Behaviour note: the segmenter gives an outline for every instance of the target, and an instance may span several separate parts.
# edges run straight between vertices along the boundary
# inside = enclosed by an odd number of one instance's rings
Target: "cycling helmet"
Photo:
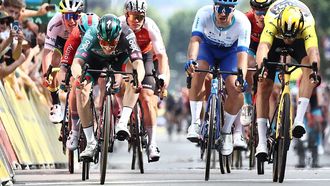
[[[218,4],[229,5],[234,5],[234,6],[238,4],[238,0],[213,0],[214,2],[214,4]]]
[[[97,25],[99,21],[99,16],[95,15],[97,14],[91,13],[85,13],[87,14],[83,14],[78,22],[78,26],[79,30],[83,33],[85,33],[90,27],[97,26]]]
[[[127,0],[125,3],[125,10],[126,14],[128,12],[139,12],[146,13],[147,9],[147,4],[146,0]]]
[[[97,26],[97,31],[98,37],[99,37],[103,40],[110,42],[114,41],[116,39],[120,36],[122,29],[120,21],[117,16],[116,16],[112,14],[107,14],[101,17]]]
[[[78,12],[82,12],[83,10],[83,0],[61,0],[59,4],[59,9],[61,13],[69,13],[74,12],[72,13]]]
[[[279,15],[277,22],[277,26],[283,36],[283,37],[294,38],[303,28],[304,24],[304,20],[303,15],[301,11],[298,7],[291,6],[287,6],[287,7],[283,9]]]
[[[268,9],[270,5],[275,1],[273,0],[250,0],[250,5],[252,9],[260,10],[261,9]]]

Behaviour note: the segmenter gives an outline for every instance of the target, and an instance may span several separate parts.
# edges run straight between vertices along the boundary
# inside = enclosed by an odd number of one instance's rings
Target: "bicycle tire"
[[[206,149],[207,149],[206,155],[206,159],[205,176],[205,181],[209,181],[210,169],[211,156],[214,140],[213,134],[214,132],[214,127],[216,120],[216,109],[217,105],[216,96],[214,95],[212,95],[211,99],[209,119],[208,132],[207,145]]]
[[[273,153],[273,182],[277,182],[278,180],[278,147],[277,142],[273,145],[275,145]]]
[[[69,173],[72,174],[74,173],[74,151],[68,150],[68,165]]]
[[[142,111],[141,107],[140,102],[137,102],[136,106],[135,107],[135,112],[134,112],[136,124],[134,128],[135,130],[135,134],[137,138],[136,139],[135,144],[136,148],[135,149],[137,152],[138,158],[138,162],[141,175],[142,174],[144,173],[143,158],[142,138],[142,131],[140,131],[142,123],[142,118],[139,116],[142,116]]]
[[[83,161],[82,172],[82,180],[84,181],[88,179],[89,179],[89,168],[90,162]]]
[[[256,134],[257,136],[256,129],[256,105],[254,105],[253,110],[253,116],[252,121],[250,126],[250,130],[249,145],[249,152],[250,150],[249,159],[249,169],[251,170],[255,167],[256,157],[255,159],[256,147]]]
[[[227,173],[231,173],[232,158],[232,155],[227,155],[226,157],[225,155],[226,169]]]
[[[281,116],[281,121],[282,125],[281,125],[279,142],[278,147],[278,158],[279,166],[278,168],[279,180],[278,180],[281,184],[283,181],[285,176],[285,172],[287,155],[287,151],[289,150],[290,140],[290,130],[291,120],[290,115],[291,111],[290,106],[291,106],[290,101],[290,96],[289,94],[285,94],[283,100],[284,101]]]
[[[224,157],[221,153],[221,151],[219,151],[219,160],[220,170],[221,174],[225,174],[226,173],[225,170],[225,161],[223,157]]]
[[[258,158],[257,160],[257,174],[259,175],[263,175],[264,173],[264,162],[259,160]]]
[[[103,185],[105,181],[107,165],[107,159],[109,143],[110,133],[110,128],[111,124],[113,121],[113,117],[111,117],[112,113],[111,95],[107,95],[105,98],[103,107],[102,111],[104,112],[102,113],[103,119],[103,125],[101,122],[101,135],[103,139],[102,142],[101,149],[100,168],[100,184],[102,184]]]

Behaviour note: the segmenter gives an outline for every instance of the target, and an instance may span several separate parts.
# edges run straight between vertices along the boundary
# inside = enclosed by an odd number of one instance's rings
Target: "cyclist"
[[[83,9],[83,0],[61,0],[59,4],[60,12],[55,14],[48,24],[44,47],[44,52],[42,58],[42,65],[43,73],[46,73],[47,69],[50,64],[54,67],[58,67],[60,62],[62,53],[66,40],[73,29],[77,24],[77,22]],[[52,100],[52,106],[50,110],[49,118],[51,122],[56,123],[61,122],[63,118],[63,115],[58,94],[58,84],[55,77],[52,82],[48,82],[48,80],[44,79],[44,85],[47,86],[50,92]],[[52,76],[54,77],[57,73],[53,73]]]
[[[142,89],[139,98],[141,101],[144,112],[144,123],[148,136],[148,145],[149,161],[159,161],[160,153],[156,140],[156,133],[157,123],[156,119],[157,115],[157,105],[158,99],[154,94],[157,89],[154,77],[150,76],[152,74],[152,70],[155,69],[153,56],[156,55],[156,59],[158,63],[158,78],[165,82],[165,88],[169,82],[169,70],[168,59],[165,48],[159,28],[153,20],[146,16],[147,8],[147,4],[146,0],[127,0],[125,3],[125,16],[120,17],[121,21],[132,29],[136,35],[138,44],[142,51],[145,70],[147,76],[145,76],[142,82]]]
[[[79,82],[81,74],[81,68],[85,63],[89,64],[91,69],[102,69],[110,64],[114,70],[121,71],[123,64],[126,64],[126,71],[130,72],[134,69],[136,69],[138,74],[138,83],[141,84],[145,74],[143,63],[141,50],[137,44],[135,35],[131,29],[125,25],[121,25],[120,20],[114,14],[107,14],[102,16],[96,28],[92,27],[85,34],[77,51],[71,68],[73,77]],[[97,141],[95,140],[93,127],[92,114],[89,101],[89,92],[90,92],[94,82],[98,79],[100,73],[88,73],[86,79],[91,79],[82,83],[76,88],[77,106],[79,117],[82,123],[84,133],[87,141],[87,145],[84,151],[79,155],[82,157],[93,157],[97,146]],[[126,88],[123,100],[123,110],[120,118],[115,128],[117,140],[118,139],[122,141],[128,138],[130,134],[127,128],[127,124],[134,106],[138,98],[139,94],[136,93],[136,87],[128,85]]]
[[[263,1],[257,0],[250,0],[250,4],[251,10],[246,13],[246,17],[247,16],[251,24],[251,34],[250,39],[251,39],[249,48],[248,53],[248,66],[252,68],[256,66],[255,60],[255,56],[259,42],[260,36],[262,31],[264,27],[264,17],[267,11],[273,0],[267,0]],[[249,85],[247,89],[244,93],[244,104],[241,110],[240,116],[240,120],[235,120],[235,131],[233,135],[234,141],[234,147],[243,148],[244,150],[247,146],[246,142],[242,134],[242,130],[240,127],[248,125],[252,122],[252,114],[253,109],[252,104],[252,98],[251,91],[253,83],[253,78],[254,72],[247,72],[246,78]]]
[[[60,65],[60,70],[58,74],[58,80],[61,84],[64,81],[67,70],[71,67],[75,53],[81,42],[81,40],[86,31],[93,27],[97,26],[100,17],[93,13],[87,13],[82,15],[80,19],[79,19],[77,27],[75,27],[66,42],[64,47]],[[69,100],[69,110],[71,114],[72,129],[69,134],[66,144],[66,147],[70,150],[75,150],[78,146],[78,133],[79,127],[77,126],[79,118],[76,105],[76,100],[75,87],[76,86],[72,85],[72,91],[70,91]]]
[[[214,5],[202,7],[197,13],[192,28],[192,36],[188,48],[188,61],[185,66],[185,70],[192,74],[192,83],[189,95],[192,118],[191,124],[188,130],[187,139],[193,142],[198,142],[200,127],[200,115],[203,103],[206,93],[203,87],[206,73],[193,73],[195,60],[199,69],[208,69],[218,63],[221,69],[227,71],[237,71],[237,67],[241,67],[245,76],[246,72],[248,56],[247,52],[250,42],[251,25],[246,16],[234,7],[238,4],[238,0],[214,0]],[[224,113],[225,121],[222,130],[222,149],[221,151],[223,155],[228,155],[232,153],[233,149],[231,129],[232,125],[235,120],[237,115],[243,104],[243,95],[239,87],[235,86],[236,77],[232,76],[222,75],[226,82],[226,88],[228,95],[225,104]]]
[[[256,56],[256,62],[260,68],[264,57],[271,61],[280,61],[280,54],[275,52],[275,48],[287,46],[293,48],[294,50],[291,57],[300,63],[309,65],[313,62],[317,62],[319,66],[320,59],[318,47],[318,42],[315,27],[315,21],[309,9],[305,4],[298,0],[276,0],[270,7],[265,16],[265,27],[262,33]],[[259,142],[256,151],[256,156],[260,161],[265,161],[267,156],[267,141],[266,136],[269,107],[269,97],[271,93],[276,70],[272,68],[268,68],[264,74],[264,77],[259,76],[258,90],[257,95],[257,118]],[[308,106],[310,97],[315,84],[310,81],[309,78],[311,71],[310,69],[302,68],[302,79],[300,88],[296,115],[292,130],[292,137],[301,138],[305,132],[305,128],[303,122],[304,115]]]

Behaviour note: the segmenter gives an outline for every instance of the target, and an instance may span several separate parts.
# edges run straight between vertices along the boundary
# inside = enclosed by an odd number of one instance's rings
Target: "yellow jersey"
[[[272,44],[275,37],[283,40],[283,36],[282,36],[279,31],[281,29],[277,27],[277,21],[280,13],[285,7],[290,6],[294,6],[300,8],[303,14],[304,18],[304,24],[303,28],[298,34],[296,38],[297,39],[304,39],[305,47],[306,51],[311,47],[318,47],[318,41],[315,29],[315,22],[313,17],[312,14],[307,6],[302,2],[298,0],[277,0],[270,6],[265,16],[264,20],[265,26],[261,35],[260,42],[265,42],[271,44]]]

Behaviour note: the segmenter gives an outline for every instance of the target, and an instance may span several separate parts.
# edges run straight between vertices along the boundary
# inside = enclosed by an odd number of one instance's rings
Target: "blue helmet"
[[[214,2],[214,4],[218,4],[229,5],[234,5],[234,6],[238,4],[238,0],[213,0]]]

